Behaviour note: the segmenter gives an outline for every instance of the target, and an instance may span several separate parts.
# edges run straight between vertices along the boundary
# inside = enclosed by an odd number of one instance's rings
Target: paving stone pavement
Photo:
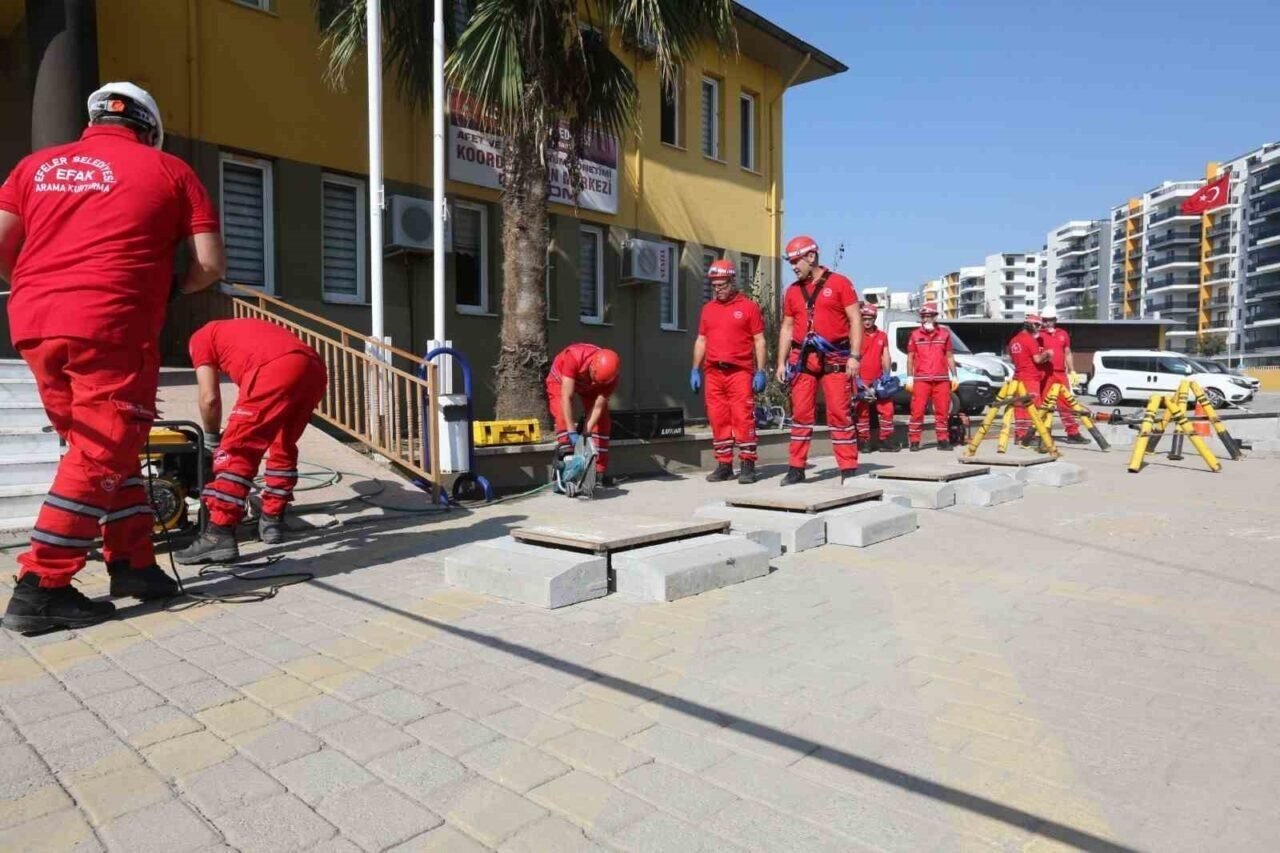
[[[169,609],[125,603],[117,620],[80,631],[30,638],[0,631],[0,850],[241,851],[914,850],[1268,850],[1280,834],[1280,645],[1275,642],[1280,606],[1280,460],[1229,461],[1220,475],[1157,461],[1139,476],[1126,474],[1124,455],[1076,452],[1070,458],[1089,469],[1089,483],[1062,489],[1028,487],[1025,499],[1007,506],[922,512],[918,532],[862,550],[830,546],[777,559],[766,578],[667,604],[638,604],[609,597],[550,612],[479,596],[443,584],[443,555],[528,520],[626,512],[681,518],[736,487],[697,479],[636,481],[587,505],[547,495],[439,517],[339,511],[329,526],[282,548],[245,550],[287,557],[265,574],[304,569],[317,577],[261,603]],[[86,594],[106,594],[100,563],[81,574]],[[12,550],[1,557],[6,582],[14,567]]]

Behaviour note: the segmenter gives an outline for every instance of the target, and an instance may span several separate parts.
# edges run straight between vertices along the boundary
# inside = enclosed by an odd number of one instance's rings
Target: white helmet
[[[1043,320],[1047,320],[1051,319],[1056,320],[1058,316],[1056,308],[1052,306],[1048,306],[1041,311],[1040,315]]]
[[[163,147],[164,131],[160,111],[154,99],[147,91],[131,82],[107,83],[88,97],[87,107],[91,124],[106,115],[114,115],[128,119],[151,130],[149,143],[158,150]]]

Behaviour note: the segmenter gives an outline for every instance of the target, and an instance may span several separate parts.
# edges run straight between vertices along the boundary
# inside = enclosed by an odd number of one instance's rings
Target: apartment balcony
[[[1261,249],[1251,250],[1246,270],[1251,275],[1269,272],[1280,268],[1280,246],[1269,246]]]
[[[1247,306],[1245,313],[1245,323],[1249,325],[1271,321],[1280,320],[1280,300],[1271,300],[1255,305]]]
[[[1152,237],[1147,240],[1147,245],[1149,249],[1171,244],[1197,242],[1201,239],[1202,233],[1199,227],[1190,229],[1179,230],[1175,229]]]
[[[1254,220],[1270,216],[1280,211],[1280,194],[1273,194],[1253,203],[1249,206],[1249,215],[1251,220]]]
[[[1162,276],[1147,278],[1146,289],[1148,293],[1160,290],[1177,290],[1198,288],[1200,284],[1198,273],[1169,273]]]
[[[1222,257],[1226,257],[1234,254],[1234,248],[1232,242],[1228,239],[1212,242],[1209,247],[1207,258],[1211,260]]]
[[[1230,234],[1232,230],[1233,222],[1231,217],[1224,217],[1209,229],[1208,236],[1212,238]]]
[[[1074,262],[1076,263],[1065,264],[1058,267],[1057,270],[1058,275],[1083,274],[1087,268],[1082,262]]]
[[[1198,266],[1200,262],[1199,252],[1185,251],[1168,251],[1160,254],[1154,254],[1148,258],[1148,272],[1153,272],[1165,269],[1184,267]]]
[[[1275,163],[1250,177],[1250,194],[1269,193],[1280,189],[1280,163]]]
[[[1199,219],[1199,215],[1185,215],[1181,213],[1180,204],[1178,204],[1152,214],[1147,221],[1148,227],[1152,227],[1160,223],[1168,221],[1181,219],[1191,221]]]
[[[1248,238],[1254,245],[1250,247],[1250,251],[1260,248],[1267,245],[1271,245],[1280,240],[1280,221],[1249,229]]]
[[[1211,307],[1215,308],[1222,307],[1227,307],[1230,303],[1230,297],[1225,295],[1223,296],[1216,296],[1210,299],[1207,304]]]
[[[1280,294],[1280,273],[1271,273],[1251,278],[1246,282],[1245,291],[1246,301],[1270,297]]]

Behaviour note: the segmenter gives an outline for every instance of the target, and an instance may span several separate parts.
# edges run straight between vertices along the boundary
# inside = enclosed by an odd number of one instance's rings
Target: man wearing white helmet
[[[113,615],[114,604],[88,599],[71,584],[99,534],[113,597],[159,598],[177,593],[176,584],[156,565],[151,543],[153,516],[139,468],[139,456],[155,416],[159,337],[173,285],[175,253],[184,244],[191,260],[176,287],[186,294],[204,289],[223,276],[225,260],[217,212],[196,175],[184,161],[162,152],[164,123],[150,94],[131,83],[112,83],[88,98],[89,126],[79,140],[32,153],[21,161],[0,188],[0,277],[11,282],[8,316],[12,341],[35,375],[47,415],[68,446],[33,530],[30,549],[19,557],[20,575],[2,621],[7,629],[28,633],[93,624]]]
[[[1046,396],[1055,385],[1060,385],[1067,392],[1073,391],[1069,376],[1075,372],[1070,336],[1067,330],[1057,327],[1057,312],[1055,307],[1050,306],[1041,311],[1042,325],[1038,337],[1041,345],[1049,354],[1049,359],[1042,364],[1041,397]],[[1067,442],[1074,444],[1088,444],[1088,440],[1081,433],[1080,426],[1065,396],[1060,394],[1057,403],[1063,425],[1067,433]]]

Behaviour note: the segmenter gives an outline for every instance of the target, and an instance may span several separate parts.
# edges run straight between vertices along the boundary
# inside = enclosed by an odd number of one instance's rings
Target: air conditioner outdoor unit
[[[385,228],[386,238],[386,248],[430,253],[433,249],[433,208],[431,200],[402,195],[390,195],[388,199]],[[443,244],[446,252],[452,252],[451,231],[447,218]]]
[[[670,280],[670,250],[667,245],[653,241],[637,239],[630,239],[626,244],[624,252],[624,265],[622,279],[622,284],[633,284],[641,282],[666,282]]]

